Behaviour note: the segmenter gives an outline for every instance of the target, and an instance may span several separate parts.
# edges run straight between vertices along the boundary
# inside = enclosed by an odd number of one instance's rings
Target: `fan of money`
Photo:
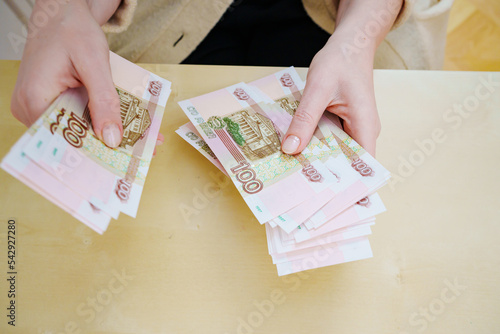
[[[269,252],[280,275],[373,257],[368,238],[375,220],[374,216],[386,210],[376,191],[389,181],[390,173],[357,143],[343,131],[339,117],[326,112],[320,120],[311,142],[302,153],[291,157],[281,152],[281,141],[289,126],[300,101],[305,84],[293,67],[250,83],[241,83],[178,103],[191,122],[178,128],[177,133],[229,177],[258,221],[266,227]]]

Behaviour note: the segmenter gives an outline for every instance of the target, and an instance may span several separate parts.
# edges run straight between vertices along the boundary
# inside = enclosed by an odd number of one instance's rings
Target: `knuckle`
[[[23,116],[22,118],[22,113],[21,109],[20,109],[18,104],[13,101],[11,104],[11,113],[14,117],[16,119],[21,122],[25,121],[24,120]]]
[[[20,90],[16,88],[13,92],[12,94],[11,101],[11,106],[10,104],[11,111],[14,116],[19,112],[23,105],[22,101],[23,101],[21,90]]]
[[[375,138],[378,138],[379,134],[380,136],[381,128],[381,123],[377,113],[377,116],[374,121],[372,125],[373,130],[374,132]]]
[[[13,93],[14,98],[17,102],[19,109],[23,109],[29,114],[38,112],[40,108],[40,101],[44,101],[43,100],[42,86],[30,82],[26,84],[24,83],[19,86],[19,88]]]
[[[304,109],[298,108],[294,116],[294,119],[303,123],[309,124],[313,124],[315,119],[311,113],[306,109]]]
[[[375,127],[375,133],[377,138],[378,138],[381,132],[381,126],[380,121]]]
[[[116,92],[111,91],[109,92],[101,92],[97,95],[90,97],[89,102],[89,107],[92,117],[100,119],[101,121],[110,120],[116,120],[120,118],[120,101],[118,96]]]
[[[100,92],[94,96],[92,100],[93,100],[92,103],[100,106],[104,106],[103,105],[108,107],[115,108],[119,107],[119,98],[116,92],[114,91],[107,91],[105,92]]]

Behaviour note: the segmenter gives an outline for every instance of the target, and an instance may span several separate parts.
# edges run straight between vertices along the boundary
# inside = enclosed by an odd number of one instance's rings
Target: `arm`
[[[282,147],[283,151],[288,154],[296,154],[302,151],[308,144],[320,118],[325,110],[336,114],[344,120],[344,127],[346,131],[350,135],[371,154],[375,155],[375,143],[380,131],[380,123],[375,102],[373,82],[373,62],[376,49],[388,33],[397,17],[402,6],[403,0],[341,0],[338,9],[335,31],[326,44],[316,55],[311,63],[307,77],[307,82],[301,102],[286,135]]]
[[[122,0],[109,0],[105,1],[99,0],[86,0],[92,15],[99,25],[101,26],[105,24],[111,18],[118,8]]]

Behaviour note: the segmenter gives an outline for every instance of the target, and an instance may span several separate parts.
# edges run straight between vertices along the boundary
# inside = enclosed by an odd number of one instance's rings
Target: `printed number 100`
[[[263,184],[261,180],[256,179],[256,174],[254,170],[250,166],[248,162],[244,161],[240,161],[238,165],[230,169],[235,175],[236,179],[241,183],[242,183],[243,189],[246,193],[253,194],[260,192],[263,188]]]
[[[67,121],[67,127],[62,132],[64,138],[68,143],[76,148],[79,148],[83,146],[83,139],[87,135],[87,131],[88,127],[85,121],[75,114],[76,113],[71,112],[69,117]],[[65,113],[65,109],[64,108],[59,111],[55,122],[50,125],[50,131],[54,135]]]

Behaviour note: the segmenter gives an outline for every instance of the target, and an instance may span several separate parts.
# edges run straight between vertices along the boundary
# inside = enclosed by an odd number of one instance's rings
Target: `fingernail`
[[[284,153],[288,154],[292,154],[296,151],[300,144],[300,140],[297,136],[293,135],[289,135],[285,140],[282,146],[282,149]]]
[[[156,146],[159,146],[163,144],[164,142],[160,140],[157,140],[156,142]]]
[[[121,136],[120,131],[118,127],[115,123],[108,123],[104,128],[102,134],[103,132],[103,137],[104,143],[108,146],[112,148],[117,148],[120,143],[122,139]]]

